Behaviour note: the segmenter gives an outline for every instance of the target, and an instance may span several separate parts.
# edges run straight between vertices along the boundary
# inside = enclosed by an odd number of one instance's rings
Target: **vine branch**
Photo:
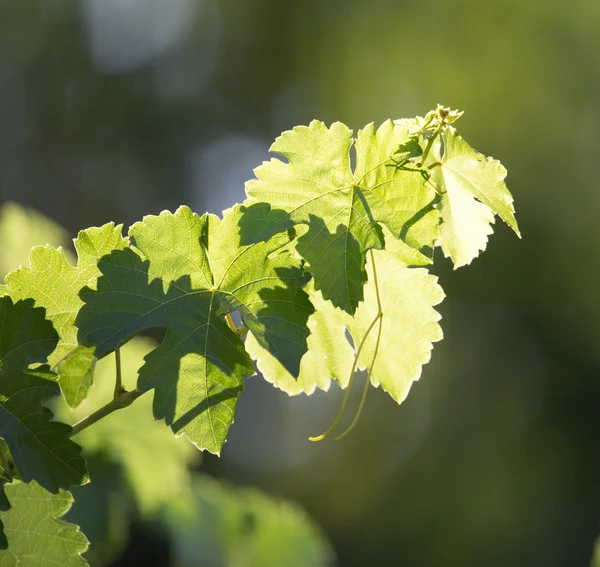
[[[145,392],[136,389],[131,391],[126,392],[124,391],[107,404],[72,426],[72,431],[69,437],[73,437],[85,429],[94,424],[115,411],[129,406],[138,398],[142,396]]]
[[[113,400],[100,408],[85,418],[84,418],[72,426],[71,437],[75,435],[109,415],[115,411],[129,406],[138,398],[142,396],[145,392],[136,389],[128,392],[123,386],[122,375],[120,348],[115,348],[116,377]]]

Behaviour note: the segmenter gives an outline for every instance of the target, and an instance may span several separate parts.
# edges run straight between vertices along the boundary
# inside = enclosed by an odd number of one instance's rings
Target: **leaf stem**
[[[122,380],[121,359],[120,352],[120,348],[116,348],[115,351],[116,375],[115,387],[114,392],[114,397],[115,399],[120,395],[126,392],[123,386]]]
[[[115,411],[129,406],[138,398],[142,396],[145,392],[137,390],[126,392],[125,391],[116,396],[112,401],[97,410],[72,426],[72,431],[69,437],[73,437],[85,429],[94,424]]]
[[[367,329],[363,337],[355,354],[351,371],[343,401],[337,416],[328,430],[319,436],[315,437],[309,437],[309,440],[314,442],[323,440],[332,433],[339,423],[345,410],[349,397],[349,395],[354,378],[359,357],[367,338],[377,322],[381,320],[383,315],[380,298],[379,289],[373,251],[369,249],[373,271],[373,276],[377,301],[378,311],[375,317]],[[357,413],[350,427],[343,433],[339,436],[334,439],[336,440],[342,438],[356,425],[366,398],[369,382],[368,375]],[[380,323],[374,355],[370,366],[369,375],[373,367],[377,353],[381,332],[381,323]]]

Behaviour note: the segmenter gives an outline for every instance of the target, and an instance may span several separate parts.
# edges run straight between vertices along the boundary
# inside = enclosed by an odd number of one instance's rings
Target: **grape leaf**
[[[85,397],[92,382],[94,361],[92,349],[77,345],[77,330],[74,325],[75,318],[82,304],[78,294],[83,285],[92,286],[99,274],[97,263],[99,258],[115,249],[122,249],[126,244],[126,240],[122,238],[120,226],[109,223],[100,228],[91,228],[81,232],[74,242],[79,258],[77,267],[72,266],[68,261],[62,248],[56,249],[50,246],[39,246],[32,249],[30,256],[31,267],[23,267],[7,275],[5,292],[14,299],[34,298],[37,306],[45,307],[47,317],[54,325],[60,338],[57,348],[49,357],[48,362],[59,373],[59,382],[65,398],[71,406],[77,406]]]
[[[21,479],[27,482],[35,480],[46,489],[53,492],[71,485],[87,483],[85,463],[80,454],[81,448],[69,438],[71,427],[52,420],[53,415],[42,403],[60,394],[55,374],[45,365],[29,368],[32,364],[45,362],[57,343],[58,337],[50,321],[44,319],[44,309],[33,307],[33,300],[13,302],[9,296],[0,297],[0,436],[8,445]]]
[[[520,233],[514,213],[513,199],[505,184],[506,170],[499,161],[486,157],[472,149],[456,131],[452,126],[446,126],[439,135],[425,164],[431,171],[431,181],[437,188],[441,196],[440,211],[442,222],[440,229],[439,243],[446,257],[450,257],[456,268],[468,264],[486,248],[488,237],[493,231],[494,215],[498,214],[513,230],[520,238]]]
[[[413,382],[420,378],[423,365],[429,362],[434,342],[441,340],[443,335],[438,322],[441,317],[433,307],[443,300],[444,292],[437,282],[438,278],[430,274],[423,268],[409,268],[391,251],[382,251],[374,254],[383,314],[380,339],[374,366],[369,376],[371,383],[389,393],[396,402],[401,403],[406,398]],[[377,312],[375,285],[368,285],[365,292],[365,301],[360,307],[355,316],[347,325],[356,343],[361,340]],[[377,344],[377,324],[366,339],[358,361],[359,369],[370,368]],[[370,274],[373,267],[369,260],[368,267]]]
[[[84,567],[89,564],[80,556],[88,548],[88,542],[77,526],[70,524],[59,519],[70,509],[73,499],[69,492],[61,490],[56,494],[51,494],[34,482],[27,484],[18,481],[6,487],[6,492],[12,506],[9,511],[0,512],[0,518],[4,524],[9,546],[7,551],[0,552],[0,567]]]
[[[258,344],[253,335],[248,334],[245,343],[247,351],[254,360],[265,379],[290,395],[296,395],[302,393],[309,395],[313,393],[317,387],[325,391],[329,390],[332,379],[338,381],[343,388],[347,385],[352,365],[353,350],[345,335],[345,326],[350,316],[323,299],[321,292],[313,289],[312,280],[306,288],[315,311],[308,320],[308,326],[311,332],[308,341],[308,350],[301,360],[299,376],[296,380],[279,361]]]
[[[243,565],[247,567],[325,567],[334,564],[334,554],[330,544],[319,527],[301,508],[290,502],[274,498],[256,489],[233,487],[204,475],[196,474],[194,479],[192,499],[173,505],[166,513],[167,524],[172,535],[174,553],[181,567],[204,565]]]
[[[408,130],[387,121],[376,132],[372,124],[358,132],[356,143],[356,167],[352,172],[349,152],[354,143],[351,130],[341,123],[334,123],[329,129],[321,122],[313,120],[308,127],[300,126],[283,133],[269,149],[287,159],[288,163],[275,159],[264,163],[255,170],[256,178],[246,183],[248,198],[240,226],[243,243],[265,239],[297,223],[308,224],[308,231],[298,239],[296,249],[308,263],[315,280],[315,288],[322,291],[323,297],[349,313],[354,313],[363,296],[363,286],[367,279],[365,254],[368,249],[383,249],[384,241],[381,227],[386,226],[396,238],[400,239],[430,261],[437,233],[438,213],[433,207],[435,192],[425,185],[422,171],[399,167],[393,156],[399,146],[409,140]]]
[[[213,215],[198,216],[183,206],[174,214],[165,211],[159,216],[149,216],[130,228],[130,237],[136,247],[114,252],[98,262],[102,276],[98,279],[97,290],[82,289],[81,296],[85,304],[78,317],[79,335],[81,344],[96,347],[97,356],[102,357],[143,329],[160,326],[168,331],[162,344],[148,355],[139,373],[138,388],[143,391],[155,389],[153,409],[156,418],[165,420],[175,433],[184,435],[199,448],[219,454],[232,421],[235,407],[243,386],[242,378],[255,372],[241,339],[226,323],[224,315],[238,310],[244,323],[263,346],[272,352],[292,374],[297,374],[309,332],[306,323],[313,309],[302,287],[308,280],[287,248],[291,237],[282,234],[268,242],[239,246],[238,223],[241,214],[237,206],[225,213],[223,220]]]
[[[440,315],[432,308],[443,300],[444,294],[435,277],[429,274],[425,268],[408,268],[397,254],[387,251],[374,251],[382,309],[381,332],[375,363],[369,377],[372,385],[380,386],[400,404],[406,397],[412,382],[419,379],[423,365],[429,361],[432,343],[443,338],[439,323]],[[328,323],[314,329],[315,315],[308,322],[316,335],[309,338],[309,346],[314,341],[320,346],[317,352],[309,351],[302,360],[300,374],[297,382],[278,365],[267,351],[259,348],[249,338],[247,347],[265,378],[290,395],[303,391],[310,393],[317,387],[327,390],[331,378],[337,379],[342,387],[346,387],[352,364],[352,355],[347,354],[350,346],[344,335],[346,328],[351,334],[354,345],[359,345],[377,313],[375,285],[372,279],[372,267],[370,261],[366,264],[369,271],[369,281],[365,288],[365,300],[359,307],[354,316],[339,312],[329,303],[319,304],[318,298],[311,294],[311,299],[318,308],[317,314]],[[369,369],[376,349],[378,326],[377,322],[366,339],[358,361],[358,369]]]
[[[152,397],[146,394],[131,405],[107,416],[89,428],[82,430],[75,438],[87,455],[97,455],[118,464],[124,479],[129,487],[142,514],[146,516],[154,514],[173,499],[187,497],[189,489],[189,466],[198,454],[190,444],[183,439],[174,437],[164,423],[155,421],[152,416]],[[57,416],[65,422],[72,423],[82,419],[112,400],[115,381],[115,367],[113,357],[106,357],[98,362],[94,383],[87,397],[77,408],[69,410],[64,403],[56,409]],[[121,363],[124,387],[128,390],[134,389],[137,371],[143,362],[144,356],[156,347],[156,343],[146,338],[136,337],[121,350]]]
[[[5,441],[0,439],[0,460],[2,464],[0,467],[0,511],[7,511],[10,507],[10,503],[6,495],[5,488],[6,485],[11,483],[13,479],[13,475],[10,470],[9,459],[12,460],[11,456]],[[7,549],[8,545],[7,539],[4,530],[3,522],[0,517],[0,550]]]

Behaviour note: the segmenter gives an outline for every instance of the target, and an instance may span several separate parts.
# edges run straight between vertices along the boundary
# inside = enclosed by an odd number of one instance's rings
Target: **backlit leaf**
[[[298,223],[308,224],[308,231],[297,240],[296,250],[309,263],[309,269],[315,280],[315,288],[322,291],[323,297],[347,312],[354,313],[363,296],[363,286],[367,279],[365,266],[367,250],[384,248],[383,226],[423,257],[430,259],[437,234],[438,217],[433,205],[436,198],[435,192],[426,186],[423,174],[416,169],[399,167],[394,155],[400,145],[410,140],[407,128],[396,127],[388,120],[376,131],[372,124],[359,131],[355,142],[350,129],[341,123],[334,123],[329,129],[320,121],[312,121],[309,126],[299,126],[282,134],[271,147],[271,151],[287,159],[287,163],[277,159],[264,163],[255,170],[256,178],[245,184],[248,197],[241,224],[242,241],[255,241],[265,239]],[[350,152],[353,145],[356,153],[356,167],[352,170]]]
[[[49,491],[55,492],[59,489],[87,482],[85,463],[80,454],[81,448],[69,438],[72,427],[52,420],[53,415],[43,404],[60,393],[55,374],[45,365],[31,367],[37,363],[44,363],[59,339],[50,321],[44,319],[44,310],[33,306],[33,300],[13,302],[9,296],[0,297],[0,437],[6,441],[21,479],[26,482],[34,480]]]
[[[6,492],[11,504],[10,511],[0,511],[0,519],[3,523],[8,541],[8,551],[0,551],[0,567],[85,567],[89,564],[80,556],[88,548],[88,541],[76,526],[60,519],[71,507],[73,501],[71,493],[61,490],[56,494],[51,494],[34,482],[27,484],[18,481],[6,487]]]
[[[99,272],[97,266],[98,259],[116,249],[121,249],[127,244],[121,234],[121,227],[110,223],[100,228],[91,228],[81,232],[74,241],[78,256],[78,262],[76,268],[70,264],[63,249],[50,246],[38,246],[32,249],[30,256],[31,267],[23,267],[12,272],[6,276],[7,287],[3,290],[15,300],[33,297],[36,305],[46,308],[46,316],[53,324],[60,337],[56,350],[49,356],[48,363],[59,373],[59,382],[63,393],[69,405],[76,406],[84,399],[93,377],[93,350],[77,345],[77,330],[74,325],[75,318],[82,304],[79,293],[82,287],[94,285]]]
[[[439,208],[442,221],[440,229],[439,243],[446,257],[450,257],[456,268],[468,264],[486,248],[488,237],[493,231],[494,215],[498,214],[520,237],[518,226],[514,214],[513,199],[505,184],[506,170],[499,161],[486,157],[472,149],[456,131],[452,126],[446,126],[433,146],[432,151],[425,164],[431,171],[431,181],[436,187],[441,196]]]
[[[429,361],[432,343],[443,338],[439,322],[440,316],[433,307],[442,301],[444,294],[435,277],[422,268],[409,268],[394,252],[374,251],[382,309],[381,330],[376,360],[369,378],[373,386],[380,386],[400,404],[405,398],[412,383],[420,378],[422,366]],[[365,287],[365,301],[361,303],[354,316],[341,312],[311,293],[311,299],[318,309],[308,322],[314,334],[309,339],[310,349],[302,361],[300,374],[296,382],[269,354],[247,338],[248,350],[257,361],[257,365],[267,380],[291,395],[301,392],[311,393],[315,388],[328,389],[331,379],[337,379],[342,387],[346,387],[351,369],[354,350],[344,335],[346,330],[350,332],[356,349],[377,314],[377,305],[371,260],[367,265],[369,272],[369,282]],[[370,369],[377,342],[378,322],[368,335],[358,360],[358,369]]]
[[[242,390],[244,377],[253,373],[253,368],[242,341],[226,322],[225,315],[237,311],[259,343],[269,349],[290,372],[297,375],[309,332],[306,322],[313,309],[303,288],[307,278],[288,249],[289,237],[283,234],[267,242],[240,246],[238,233],[239,207],[226,211],[223,221],[214,215],[197,216],[184,206],[175,213],[164,212],[158,217],[149,216],[131,228],[130,237],[136,247],[114,252],[101,260],[97,290],[83,289],[81,296],[85,304],[78,318],[81,343],[95,347],[99,358],[118,347],[139,331],[153,327],[163,327],[167,333],[161,345],[147,356],[139,375],[138,388],[144,390],[155,389],[154,416],[167,422],[176,434],[183,434],[201,449],[219,454],[232,421],[237,400]]]

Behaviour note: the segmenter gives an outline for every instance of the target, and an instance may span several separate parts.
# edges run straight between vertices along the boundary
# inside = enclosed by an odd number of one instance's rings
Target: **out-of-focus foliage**
[[[192,484],[193,495],[190,501],[173,506],[169,511],[167,522],[173,538],[177,567],[325,567],[333,564],[334,557],[329,543],[304,511],[291,503],[269,497],[255,489],[237,488],[203,475],[196,475]]]
[[[593,554],[592,561],[590,567],[600,567],[600,540],[597,540],[595,544]]]
[[[66,230],[33,209],[24,208],[15,203],[9,202],[3,204],[0,210],[0,241],[2,245],[0,249],[0,274],[4,275],[20,266],[28,266],[31,250],[36,245],[53,243],[57,246],[67,247],[66,256],[72,256],[68,249],[70,244]]]

